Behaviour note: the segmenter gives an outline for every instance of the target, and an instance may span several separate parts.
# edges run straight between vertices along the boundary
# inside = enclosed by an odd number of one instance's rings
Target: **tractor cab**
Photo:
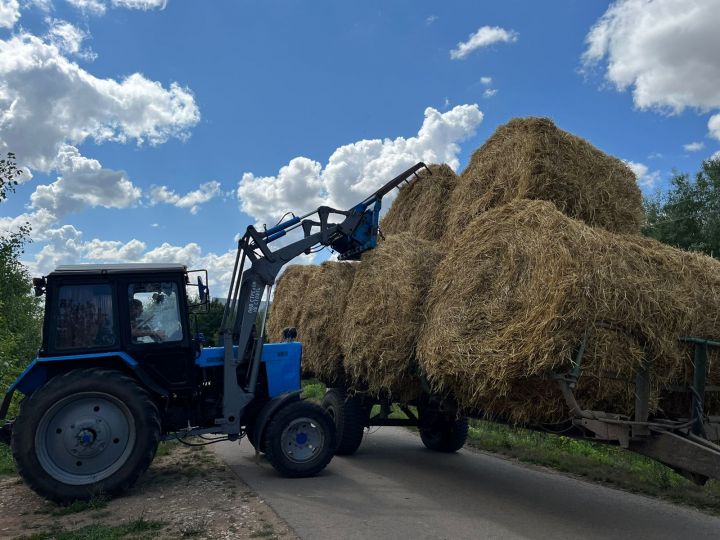
[[[195,355],[195,347],[189,321],[189,312],[187,287],[189,283],[187,267],[177,264],[121,264],[117,265],[85,265],[61,266],[47,276],[34,281],[37,291],[40,287],[45,292],[46,300],[42,347],[38,358],[46,358],[76,356],[77,360],[103,353],[123,352],[143,367],[144,372],[158,385],[170,391],[181,390],[193,382],[191,373]]]

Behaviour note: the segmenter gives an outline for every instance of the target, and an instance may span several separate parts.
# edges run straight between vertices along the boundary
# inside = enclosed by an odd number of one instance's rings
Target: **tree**
[[[17,231],[0,235],[0,389],[4,390],[32,359],[36,355],[40,340],[41,313],[39,300],[31,293],[31,281],[26,268],[19,260],[29,239],[30,225],[26,223]],[[14,154],[9,153],[6,159],[0,160],[0,203],[6,200],[7,196],[14,191],[18,183],[17,179],[23,173],[16,166]]]
[[[643,233],[662,242],[687,250],[698,251],[720,258],[720,158],[704,161],[700,170],[693,180],[687,173],[675,174],[671,181],[672,186],[667,192],[645,201],[645,208],[647,220]]]

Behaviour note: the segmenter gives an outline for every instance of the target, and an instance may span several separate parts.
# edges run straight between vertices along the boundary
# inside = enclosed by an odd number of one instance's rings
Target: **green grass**
[[[62,516],[82,512],[89,510],[100,510],[106,507],[108,502],[108,498],[101,494],[102,495],[93,496],[89,501],[77,501],[65,506],[58,506],[50,511],[50,515],[57,516]]]
[[[154,533],[166,526],[162,522],[147,520],[141,517],[130,522],[114,526],[99,524],[95,524],[72,530],[61,529],[57,528],[46,532],[36,533],[28,537],[21,537],[27,540],[115,540],[127,538],[144,539],[156,536]]]
[[[710,481],[703,487],[694,484],[662,464],[618,447],[523,429],[482,421],[472,420],[467,444],[480,449],[512,457],[524,462],[535,464],[582,476],[597,482],[610,484],[629,491],[640,493],[698,507],[716,513],[720,513],[720,481]]]
[[[326,389],[325,385],[321,382],[315,379],[302,380],[302,385],[303,389],[302,398],[317,401],[321,401],[325,393]]]
[[[10,475],[16,473],[16,469],[14,461],[12,457],[11,451],[9,446],[5,444],[0,443],[0,475]]]

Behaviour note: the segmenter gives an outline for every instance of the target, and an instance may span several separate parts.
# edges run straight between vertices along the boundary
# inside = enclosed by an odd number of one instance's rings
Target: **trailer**
[[[572,369],[568,372],[548,374],[547,383],[558,386],[568,407],[570,417],[559,425],[529,424],[522,427],[540,431],[560,433],[564,436],[612,444],[661,462],[695,483],[703,486],[708,479],[720,479],[720,417],[706,414],[706,398],[720,391],[720,387],[707,384],[709,352],[714,349],[720,350],[720,341],[694,337],[679,337],[692,350],[694,371],[691,385],[666,387],[664,391],[676,394],[679,402],[686,405],[686,414],[671,417],[650,412],[650,394],[653,366],[646,351],[646,362],[631,383],[634,387],[635,401],[633,415],[623,415],[584,409],[576,402],[575,391],[583,371],[583,359],[590,332],[586,332],[578,343]],[[468,433],[468,419],[473,418],[505,423],[503,418],[489,417],[481,410],[460,410],[451,394],[434,394],[427,381],[420,375],[424,391],[417,399],[406,403],[394,403],[390,396],[373,396],[361,390],[348,388],[342,381],[334,381],[322,400],[322,405],[335,422],[337,435],[337,455],[350,455],[357,451],[362,441],[365,428],[377,426],[400,426],[417,428],[422,442],[428,449],[441,452],[456,452],[464,446]],[[393,405],[397,405],[407,418],[392,418]],[[612,325],[602,324],[604,328],[621,331]]]

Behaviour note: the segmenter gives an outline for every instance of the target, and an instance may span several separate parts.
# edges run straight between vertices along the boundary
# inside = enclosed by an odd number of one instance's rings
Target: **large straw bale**
[[[318,271],[318,267],[309,265],[292,265],[287,267],[276,283],[273,300],[269,311],[265,329],[265,334],[269,342],[282,341],[282,330],[287,327],[299,327],[301,315],[305,305],[304,297],[307,290],[308,281],[312,275]]]
[[[354,278],[357,263],[327,261],[321,264],[310,276],[302,300],[303,304],[298,327],[299,340],[303,343],[303,368],[306,373],[311,373],[326,383],[331,385],[343,380],[341,335],[343,314],[345,310],[348,294]]]
[[[366,390],[375,395],[388,394],[399,401],[408,401],[416,397],[421,389],[415,354],[415,347],[424,318],[424,305],[434,270],[442,256],[435,242],[417,239],[414,233],[404,232],[390,236],[375,249],[364,253],[349,294],[343,321],[342,339],[345,371],[353,387],[360,390]]]
[[[453,170],[446,164],[432,164],[428,166],[432,174],[430,175],[424,170],[406,184],[401,187],[398,195],[386,215],[381,222],[381,230],[385,236],[405,232],[411,233],[417,238],[426,240],[437,241],[443,237],[447,224],[448,202],[457,182],[457,177]]]
[[[623,162],[600,151],[583,139],[557,128],[549,118],[515,118],[499,128],[472,156],[470,162],[461,175],[449,205],[448,233],[456,237],[475,216],[491,208],[522,198],[551,201],[560,210],[569,216],[613,232],[626,233],[638,233],[643,219],[642,198],[633,172]]]
[[[440,390],[452,392],[463,407],[500,415],[519,422],[556,420],[568,415],[555,383],[545,379],[550,373],[570,370],[575,351],[586,329],[595,328],[590,337],[578,394],[583,407],[597,409],[605,407],[631,411],[633,398],[630,383],[643,362],[643,342],[652,361],[652,408],[664,408],[660,387],[670,383],[687,383],[691,380],[692,366],[688,348],[676,340],[682,334],[714,339],[720,336],[720,262],[704,255],[685,252],[642,237],[612,234],[563,215],[550,202],[521,200],[487,211],[474,219],[437,269],[428,302],[428,319],[418,345],[418,360],[432,383]],[[713,354],[709,379],[720,384],[720,358]],[[620,328],[621,332],[600,328],[600,322]]]

